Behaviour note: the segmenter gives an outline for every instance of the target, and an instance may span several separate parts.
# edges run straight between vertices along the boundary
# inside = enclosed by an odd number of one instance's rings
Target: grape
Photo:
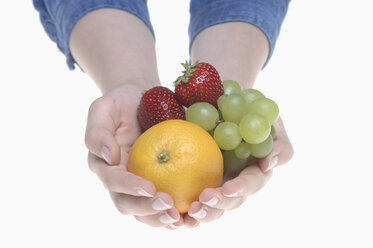
[[[226,97],[228,95],[222,95],[218,98],[217,103],[218,107],[221,111],[221,104]]]
[[[249,157],[251,153],[250,149],[250,145],[249,144],[245,142],[241,142],[234,150],[234,152],[237,158],[241,159],[245,159]]]
[[[222,83],[224,87],[224,94],[228,94],[227,95],[234,93],[239,93],[241,92],[241,88],[240,84],[233,80],[224,80]]]
[[[244,99],[240,94],[238,94],[232,93],[234,94],[227,95],[223,100],[221,103],[221,110],[223,117],[225,121],[233,122],[237,124],[239,124],[240,121],[242,117],[246,114],[247,108],[247,104]]]
[[[274,141],[277,137],[277,133],[275,128],[272,124],[271,129],[270,135],[271,135],[273,139]]]
[[[240,171],[247,166],[247,159],[240,159],[236,157],[234,150],[229,150],[231,151],[224,151],[223,153],[224,167],[224,171],[236,172]]]
[[[265,141],[258,144],[249,144],[251,155],[257,158],[263,158],[270,154],[271,150],[272,152],[273,143],[273,139],[271,135],[269,135],[267,139]]]
[[[234,123],[225,121],[219,124],[218,125],[215,129],[214,133],[214,137],[215,141],[221,149],[226,150],[232,150],[236,148],[241,142],[242,139],[240,133],[239,126]]]
[[[260,114],[267,118],[271,125],[275,123],[279,116],[279,109],[277,105],[273,100],[266,98],[260,98],[250,103],[247,108],[247,113],[255,113]]]
[[[190,122],[194,123],[198,125],[207,131],[209,131],[213,129],[216,125],[216,123],[219,119],[219,114],[216,108],[212,105],[208,103],[204,102],[193,103],[187,110],[186,113],[186,120]]]
[[[271,128],[271,126],[269,122],[264,116],[254,113],[247,113],[241,120],[239,125],[240,131],[240,133],[242,137],[247,143],[252,144],[257,144],[262,142],[267,139],[270,134]]]
[[[245,89],[240,93],[244,98],[248,104],[257,99],[265,97],[261,92],[255,89]]]

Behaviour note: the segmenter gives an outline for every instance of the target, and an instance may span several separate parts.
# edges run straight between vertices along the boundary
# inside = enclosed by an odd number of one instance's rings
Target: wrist
[[[108,94],[108,93],[120,88],[127,88],[132,91],[137,92],[142,92],[151,88],[155,86],[161,85],[159,81],[160,80],[154,80],[142,78],[135,78],[133,79],[124,79],[126,80],[112,79],[102,80],[102,83],[97,83],[98,86],[103,95]]]

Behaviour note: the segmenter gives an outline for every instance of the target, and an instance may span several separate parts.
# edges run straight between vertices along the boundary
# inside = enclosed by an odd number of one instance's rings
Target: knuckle
[[[89,113],[93,112],[98,108],[102,106],[107,104],[107,100],[105,99],[108,99],[104,96],[102,96],[94,100],[91,104],[89,109]]]
[[[98,134],[99,130],[96,129],[98,128],[92,127],[91,128],[87,128],[85,133],[85,137],[84,140],[87,147],[88,147],[90,143],[91,143],[95,136],[96,137]]]
[[[94,164],[92,157],[93,156],[89,153],[88,152],[88,157],[87,161],[88,159],[87,165],[88,163],[88,167],[91,171],[91,172],[95,173],[94,165],[93,162]]]
[[[133,174],[131,173],[125,173],[122,177],[121,182],[122,188],[130,192],[131,192],[131,188],[135,188],[139,185],[135,183],[133,178]]]
[[[290,143],[289,147],[288,156],[288,160],[289,160],[293,157],[294,153],[294,150],[292,145]]]
[[[108,183],[103,181],[102,183],[104,187],[106,190],[110,190],[109,185],[107,184]]]
[[[124,215],[130,215],[129,211],[128,211],[121,206],[119,205],[116,206],[116,207],[118,211],[119,212]]]
[[[116,102],[115,98],[111,97],[112,96],[104,95],[106,96],[102,96],[94,100],[91,104],[89,108],[88,115],[89,115],[101,109],[106,109],[111,107],[116,104],[114,103]]]
[[[291,144],[289,143],[281,156],[282,158],[280,164],[281,165],[282,165],[290,161],[292,158],[294,154],[294,150]]]
[[[120,198],[119,195],[115,195],[117,196],[112,197],[112,199],[116,208],[118,211],[119,212],[124,215],[128,215],[130,214],[128,210],[127,210],[123,204],[123,202]]]
[[[112,184],[111,180],[105,177],[101,178],[100,178],[103,185],[107,190],[112,191]]]
[[[209,221],[213,221],[218,219],[223,215],[225,211],[223,210],[218,210],[211,216],[212,217],[206,220]]]
[[[247,197],[241,197],[237,199],[235,199],[234,203],[232,200],[231,205],[230,203],[226,209],[228,210],[232,210],[241,206],[244,202],[246,198]]]
[[[239,207],[245,202],[246,198],[247,197],[241,197],[238,201],[236,207],[236,208]]]
[[[154,210],[153,209],[151,206],[150,199],[142,199],[139,201],[138,210],[143,210],[144,214],[144,215],[148,215],[158,212]]]
[[[159,227],[159,225],[157,225],[151,222],[147,216],[141,216],[135,215],[134,218],[140,222],[149,226],[154,227]]]
[[[92,172],[96,174],[100,181],[103,181],[104,174],[102,169],[99,163],[101,162],[101,159],[94,154],[90,152],[88,152],[88,167]]]

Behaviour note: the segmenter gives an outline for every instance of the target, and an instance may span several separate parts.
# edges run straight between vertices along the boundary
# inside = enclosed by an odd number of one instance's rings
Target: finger
[[[245,201],[246,197],[239,196],[235,197],[227,197],[222,194],[221,189],[222,188],[208,188],[204,190],[203,191],[199,197],[199,201],[204,205],[210,208],[205,208],[207,209],[211,208],[215,209],[226,210],[230,210],[239,207]]]
[[[188,215],[200,221],[204,222],[208,222],[213,221],[219,218],[223,215],[225,210],[221,209],[213,208],[205,205],[199,202],[193,202],[190,207],[188,211]]]
[[[273,146],[272,150],[270,154],[264,158],[259,160],[258,164],[262,171],[265,172],[270,170],[276,166],[284,164],[290,160],[293,155],[293,148],[287,135],[286,131],[282,121],[280,117],[277,122],[275,124],[275,128],[277,133],[277,137],[273,144]]]
[[[155,227],[165,227],[175,223],[179,221],[180,217],[179,213],[175,207],[174,207],[170,209],[154,215],[142,216],[135,216],[136,219],[148,225]]]
[[[98,177],[102,182],[106,188],[110,191],[136,196],[152,197],[156,193],[156,189],[153,183],[141,177],[135,175],[127,171],[126,167],[121,165],[117,166],[109,166],[101,159],[95,155],[89,152],[88,159],[88,163],[90,168]]]
[[[154,197],[141,197],[123,194],[114,192],[110,192],[110,195],[115,205],[119,212],[123,214],[129,214],[139,216],[153,215],[158,213],[172,208],[173,206],[173,201],[171,197],[167,194],[162,192],[157,192]]]
[[[182,226],[183,226],[184,222],[184,221],[181,215],[180,216],[179,221],[178,221],[174,223],[172,223],[167,226],[165,226],[165,228],[173,230],[177,229]]]
[[[252,165],[245,168],[236,178],[231,180],[224,183],[222,187],[221,192],[225,197],[244,197],[253,194],[262,188],[268,181],[272,175],[272,170],[267,172],[263,173],[259,167],[255,165]]]
[[[101,97],[94,101],[91,105],[89,110],[86,130],[85,137],[85,143],[89,151],[99,157],[105,160],[108,164],[113,165],[117,165],[120,161],[120,148],[115,139],[115,134],[117,125],[114,121],[113,117],[115,108],[114,101],[107,97]]]
[[[184,224],[186,227],[193,228],[198,226],[200,222],[200,221],[192,217],[187,214],[184,214],[183,218],[184,220]]]

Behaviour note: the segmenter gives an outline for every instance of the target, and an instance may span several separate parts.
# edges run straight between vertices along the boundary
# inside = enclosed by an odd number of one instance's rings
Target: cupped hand
[[[229,173],[224,175],[223,183],[221,187],[215,188],[207,188],[199,195],[199,201],[193,202],[190,207],[187,215],[184,216],[183,221],[186,226],[193,227],[197,226],[200,221],[205,222],[209,222],[217,219],[222,216],[225,210],[230,210],[239,207],[249,195],[253,194],[262,188],[268,181],[272,174],[272,169],[276,166],[284,164],[290,160],[293,154],[293,148],[287,135],[281,117],[274,125],[277,132],[277,137],[274,142],[272,151],[266,158],[250,160],[247,167],[239,173]]]
[[[91,105],[89,109],[85,140],[89,152],[88,157],[88,163],[90,168],[98,177],[110,193],[110,195],[117,209],[122,213],[128,215],[133,215],[138,220],[151,226],[174,228],[183,225],[183,218],[181,218],[177,210],[173,205],[173,200],[170,195],[162,192],[156,192],[156,189],[152,182],[131,173],[127,170],[127,164],[130,151],[133,144],[141,133],[137,118],[137,108],[144,88],[135,84],[126,84],[116,88],[94,101]]]

